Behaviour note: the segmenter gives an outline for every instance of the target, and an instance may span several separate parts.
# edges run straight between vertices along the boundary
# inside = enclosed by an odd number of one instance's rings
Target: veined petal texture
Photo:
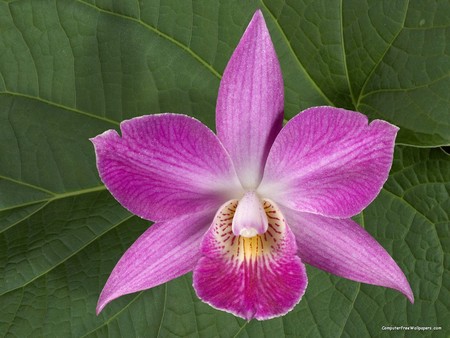
[[[97,165],[101,178],[108,189],[119,202],[132,212],[146,219],[154,221],[165,220],[200,211],[211,210],[213,214],[240,186],[230,158],[213,132],[196,119],[184,115],[172,114],[160,114],[140,117],[125,121],[121,123],[122,138],[115,130],[110,130],[92,139],[97,155]]]
[[[263,180],[258,190],[262,196],[268,196],[280,205],[303,212],[309,212],[337,218],[348,218],[360,212],[377,196],[388,177],[392,163],[395,138],[398,128],[384,121],[374,120],[369,124],[366,116],[356,112],[330,107],[315,107],[306,110],[290,120],[282,130],[275,141],[268,157]]]
[[[97,309],[97,314],[111,301],[123,295],[151,288],[173,279],[191,271],[200,257],[200,242],[214,215],[209,213],[198,213],[164,222],[156,223],[140,236],[136,241],[125,253],[116,265],[103,289],[98,302]]]
[[[280,66],[261,11],[257,11],[236,48],[224,72],[220,85],[216,109],[216,126],[218,136],[232,157],[238,175],[245,188],[256,188],[262,178],[264,165],[272,143],[282,126],[284,101],[283,82]]]
[[[414,297],[410,286],[404,274],[397,264],[382,246],[366,231],[358,224],[350,219],[334,219],[312,214],[289,211],[286,216],[296,237],[299,255],[304,262],[326,271],[342,277],[356,281],[390,288],[400,291],[413,303]]]

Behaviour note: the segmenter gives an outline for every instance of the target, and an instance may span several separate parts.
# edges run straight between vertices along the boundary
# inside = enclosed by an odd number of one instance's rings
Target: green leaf
[[[286,114],[291,117],[298,113],[300,107],[304,108],[314,105],[333,105],[363,112],[373,118],[379,118],[390,121],[400,127],[398,142],[411,145],[426,146],[448,145],[450,140],[449,123],[450,84],[449,20],[450,5],[449,1],[407,1],[352,0],[348,1],[271,1],[264,4],[280,58],[285,77],[286,95]]]
[[[214,128],[214,110],[221,73],[255,9],[262,8],[279,56],[285,82],[287,119],[309,106],[326,104],[360,110],[372,118],[383,118],[401,127],[399,143],[422,146],[449,145],[449,31],[449,2],[367,1],[157,1],[13,0],[0,3],[0,336],[34,337],[175,336],[189,337],[382,336],[382,326],[441,326],[443,330],[432,333],[446,337],[450,332],[447,316],[450,311],[450,266],[449,211],[450,171],[449,156],[439,149],[397,148],[391,176],[378,198],[357,219],[388,251],[407,274],[417,301],[413,306],[398,292],[345,280],[308,267],[309,285],[304,299],[293,311],[284,317],[264,322],[247,322],[211,308],[196,298],[190,274],[154,289],[116,299],[97,317],[94,309],[100,292],[115,263],[131,244],[151,224],[128,213],[107,192],[98,178],[93,148],[88,139],[119,125],[122,120],[141,115],[168,111],[190,114]],[[399,335],[422,335],[415,331],[400,331]]]

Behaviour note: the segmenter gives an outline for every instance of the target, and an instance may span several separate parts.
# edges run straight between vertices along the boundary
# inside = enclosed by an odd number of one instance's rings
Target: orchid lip
[[[210,228],[203,238],[201,246],[202,257],[194,268],[193,282],[196,293],[203,301],[218,309],[225,311],[249,320],[253,319],[264,320],[285,314],[293,308],[300,300],[306,288],[307,280],[305,268],[300,259],[296,254],[297,250],[295,239],[280,209],[271,201],[265,198],[260,201],[270,221],[266,233],[251,237],[235,236],[232,231],[232,222],[239,204],[238,200],[230,200],[219,209]]]

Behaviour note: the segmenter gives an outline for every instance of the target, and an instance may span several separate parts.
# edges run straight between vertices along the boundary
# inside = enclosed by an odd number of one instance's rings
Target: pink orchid
[[[301,300],[307,286],[306,263],[340,276],[360,282],[392,288],[401,292],[413,303],[412,291],[402,271],[386,251],[362,228],[350,218],[363,210],[378,194],[387,178],[392,163],[395,138],[398,128],[384,121],[374,120],[369,124],[364,114],[332,107],[313,107],[298,114],[283,127],[283,84],[280,66],[261,11],[257,10],[226,67],[219,89],[216,112],[217,136],[197,119],[179,114],[162,114],[139,117],[121,123],[121,136],[113,129],[93,138],[100,177],[114,197],[126,208],[138,216],[155,222],[126,252],[114,268],[100,296],[97,312],[101,311],[107,303],[120,296],[154,287],[193,270],[193,286],[199,298],[213,307],[247,319],[263,320],[286,314]]]

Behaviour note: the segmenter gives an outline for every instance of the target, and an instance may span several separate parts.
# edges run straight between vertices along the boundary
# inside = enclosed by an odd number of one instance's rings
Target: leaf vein
[[[167,309],[167,291],[168,287],[166,282],[164,285],[164,300],[162,312],[160,323],[156,337],[160,337],[160,335],[162,327]]]
[[[15,287],[0,293],[0,297],[19,289],[23,289],[24,288],[36,280],[44,276],[50,272],[63,264],[71,258],[83,250],[88,246],[109,232],[133,217],[135,215],[129,215],[110,228],[105,229],[104,231],[100,233],[82,246],[74,251],[69,255],[63,258],[61,261],[50,267],[46,270],[38,274],[28,281],[22,285]]]
[[[11,19],[11,21],[17,30],[19,32],[23,42],[28,49],[30,54],[30,57],[33,63],[35,72],[37,88],[38,95],[40,92],[39,76],[38,74],[37,65],[32,52],[31,48],[25,38],[22,32],[17,25],[12,12],[11,11],[11,3],[8,3],[8,8]]]
[[[343,4],[343,0],[340,0],[340,16],[341,20],[340,31],[341,41],[343,60],[343,64],[346,76],[347,83],[349,90],[350,95],[353,105],[356,110],[356,102],[352,87],[350,82],[350,78],[348,68],[346,51],[344,37],[344,17]]]
[[[448,73],[427,83],[413,87],[405,88],[384,88],[368,92],[363,95],[360,96],[360,100],[371,95],[384,92],[406,92],[415,90],[423,88],[426,88],[439,82],[446,79],[446,78],[450,77],[450,73]],[[447,100],[447,98],[441,97],[445,100]]]
[[[83,115],[109,123],[119,127],[120,123],[119,122],[105,117],[100,116],[84,111],[80,110],[76,108],[65,106],[65,105],[50,101],[43,98],[22,93],[14,92],[8,90],[4,90],[6,91],[0,92],[0,95],[6,95],[20,97],[38,101],[47,104],[47,105],[59,108],[79,114]]]
[[[82,338],[86,337],[92,333],[93,333],[101,328],[106,326],[108,329],[108,324],[114,319],[127,309],[142,296],[143,292],[144,291],[141,291],[125,306],[119,311],[112,316],[110,317],[104,322],[100,325],[88,332],[82,336],[80,337]]]
[[[86,2],[82,0],[75,0],[87,6],[95,9],[100,12],[101,12],[135,22],[141,25],[150,31],[158,35],[179,47],[183,50],[189,54],[206,68],[214,75],[221,80],[221,75],[207,62],[196,53],[188,47],[169,35],[163,32],[143,21],[139,19],[122,14],[116,13],[96,6],[92,4]]]
[[[281,26],[275,16],[268,7],[265,3],[264,0],[260,0],[262,5],[267,11],[270,15],[276,26],[280,32],[283,39],[292,55],[293,55],[298,67],[303,71],[307,78],[319,94],[326,100],[329,105],[334,106],[333,102],[328,98],[311,76],[307,71],[305,67],[301,62],[299,58],[294,51],[290,42]]]
[[[374,74],[376,70],[386,55],[387,53],[391,48],[393,44],[396,40],[402,31],[404,29],[408,10],[409,6],[409,0],[407,0],[406,3],[405,10],[405,14],[400,28],[395,36],[394,36],[389,44],[382,54],[377,63],[375,63],[365,80],[358,95],[358,99],[356,105],[356,109],[359,110],[360,102],[365,89],[370,80]]]

